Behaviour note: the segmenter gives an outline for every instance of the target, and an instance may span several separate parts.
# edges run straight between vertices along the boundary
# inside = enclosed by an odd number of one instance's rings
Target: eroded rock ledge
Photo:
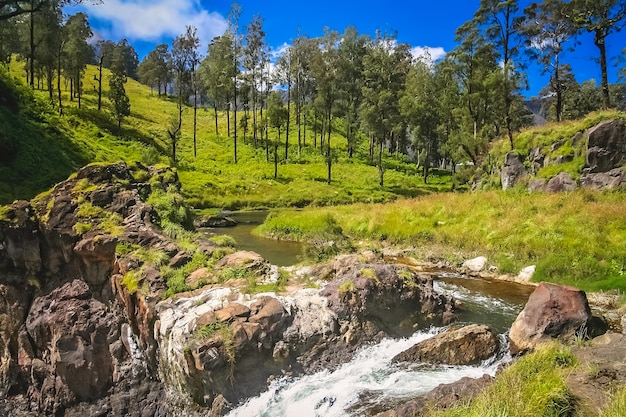
[[[14,202],[0,217],[0,413],[16,416],[45,415],[152,415],[219,415],[234,403],[261,390],[270,378],[334,367],[349,359],[359,347],[387,336],[411,334],[416,327],[447,324],[454,319],[454,302],[434,292],[431,278],[411,271],[405,266],[385,263],[376,257],[344,256],[317,268],[320,289],[309,288],[279,296],[272,293],[249,295],[241,291],[238,280],[223,282],[224,271],[249,268],[252,279],[261,282],[276,280],[277,270],[255,254],[236,254],[224,257],[229,251],[197,235],[187,234],[184,242],[167,237],[185,232],[167,233],[161,228],[171,218],[185,218],[182,212],[169,210],[178,200],[180,187],[175,170],[120,164],[90,165],[31,202]],[[215,260],[211,268],[192,269],[180,284],[195,291],[169,297],[167,274],[192,265],[196,256]]]

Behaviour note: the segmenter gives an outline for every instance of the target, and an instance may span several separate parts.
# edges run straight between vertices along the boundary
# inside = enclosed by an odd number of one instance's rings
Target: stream
[[[408,366],[404,364],[391,364],[393,357],[417,343],[433,336],[446,329],[434,328],[418,331],[409,338],[397,339],[390,338],[364,348],[349,362],[333,371],[324,371],[294,378],[280,378],[272,382],[267,390],[258,396],[247,400],[229,413],[227,417],[249,417],[253,416],[270,417],[295,416],[302,417],[369,416],[385,410],[385,405],[398,404],[426,393],[443,383],[450,383],[465,377],[477,378],[485,374],[494,376],[499,366],[511,360],[504,335],[523,307],[533,288],[518,285],[464,277],[460,275],[443,272],[435,282],[435,288],[440,292],[453,297],[459,301],[459,324],[479,323],[486,324],[499,333],[502,344],[501,352],[478,366]]]
[[[257,211],[255,212],[240,212],[224,213],[229,217],[235,220],[238,224],[234,227],[222,228],[201,228],[198,230],[210,236],[219,235],[228,235],[236,239],[238,250],[252,251],[258,253],[265,259],[271,263],[280,267],[293,265],[300,262],[306,246],[303,243],[290,241],[270,239],[252,234],[252,230],[262,223],[268,215],[268,211]]]
[[[446,329],[442,328],[421,329],[408,338],[398,339],[389,338],[361,349],[352,360],[333,371],[324,371],[309,375],[279,378],[271,382],[266,391],[240,404],[226,416],[231,417],[278,417],[289,416],[308,417],[369,416],[385,410],[389,405],[398,404],[426,393],[443,383],[450,383],[465,377],[479,378],[484,374],[494,375],[500,365],[510,360],[505,334],[521,310],[534,288],[511,283],[471,278],[447,271],[440,271],[435,274],[434,288],[439,292],[455,298],[457,304],[458,324],[464,325],[474,323],[485,324],[501,335],[502,349],[497,355],[478,366],[408,366],[404,364],[391,364],[393,357],[417,343],[433,336]],[[230,228],[209,228],[200,230],[209,235],[227,234],[235,238],[239,249],[255,251],[276,266],[288,266],[300,262],[304,247],[302,243],[268,239],[253,235],[251,231],[265,220],[268,212],[237,212],[226,214],[237,221],[238,225]]]

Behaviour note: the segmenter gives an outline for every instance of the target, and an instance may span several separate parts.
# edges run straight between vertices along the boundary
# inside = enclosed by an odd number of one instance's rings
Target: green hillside
[[[182,135],[177,152],[178,160],[176,164],[187,200],[194,208],[226,208],[233,209],[317,205],[360,202],[385,202],[401,197],[413,197],[450,188],[450,173],[436,171],[425,185],[414,163],[405,157],[388,157],[384,188],[379,188],[377,168],[368,162],[368,142],[362,137],[361,146],[354,158],[348,159],[341,120],[335,122],[332,139],[334,158],[332,184],[326,184],[327,167],[319,149],[313,147],[312,126],[307,126],[307,144],[298,155],[296,126],[292,123],[288,162],[281,161],[275,181],[273,163],[267,163],[265,149],[252,147],[249,131],[244,144],[242,129],[238,133],[238,164],[233,163],[233,139],[228,137],[226,114],[220,113],[218,126],[220,135],[216,135],[213,111],[209,109],[198,109],[197,158],[193,154],[193,108],[184,110]],[[161,163],[170,164],[170,145],[167,140],[167,124],[176,113],[176,104],[171,98],[159,97],[147,87],[129,78],[126,89],[131,105],[131,115],[124,119],[120,135],[112,116],[108,99],[104,98],[102,111],[97,111],[95,67],[89,66],[84,78],[84,92],[81,109],[77,109],[77,100],[70,101],[68,92],[64,91],[64,115],[60,117],[55,109],[48,105],[48,91],[36,90],[32,92],[21,84],[22,62],[12,65],[10,77],[3,70],[1,82],[8,96],[13,96],[20,106],[0,106],[1,143],[10,141],[13,151],[0,161],[0,203],[7,203],[16,199],[28,199],[52,186],[86,163],[100,161],[141,161],[147,164]],[[284,159],[284,141],[278,154]],[[270,140],[274,140],[276,132],[270,129]]]

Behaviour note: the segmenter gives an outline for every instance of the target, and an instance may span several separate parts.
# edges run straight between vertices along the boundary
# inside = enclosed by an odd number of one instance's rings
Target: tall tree
[[[78,107],[81,108],[82,88],[82,78],[86,67],[88,63],[93,61],[93,50],[87,40],[93,35],[85,13],[80,12],[68,18],[65,28],[67,37],[65,48],[66,57],[65,62],[67,71],[70,78],[70,85],[74,87],[71,89],[70,98],[78,97]]]
[[[325,28],[325,35],[320,41],[320,45],[313,56],[311,67],[314,76],[316,80],[317,90],[317,102],[323,112],[327,129],[327,135],[326,148],[325,152],[327,165],[327,183],[331,184],[332,162],[332,150],[331,146],[332,120],[334,106],[337,96],[337,51],[336,47],[339,37],[338,33]]]
[[[524,23],[524,31],[529,38],[528,45],[535,55],[538,61],[543,67],[542,73],[550,75],[550,81],[556,97],[556,120],[561,121],[563,102],[564,85],[562,76],[563,68],[562,55],[565,51],[566,44],[576,33],[577,27],[568,17],[568,4],[558,0],[545,0],[540,3],[534,2],[525,9],[526,19]]]
[[[233,118],[234,116],[233,125],[234,163],[238,163],[237,142],[237,105],[238,79],[239,68],[241,56],[241,40],[239,32],[239,21],[241,16],[242,10],[241,6],[236,3],[232,3],[229,15],[229,29],[228,29],[232,43],[232,50],[233,64],[236,69],[234,73],[232,87],[233,85]]]
[[[137,79],[137,68],[139,63],[138,54],[132,45],[130,45],[127,39],[121,39],[115,46],[111,66],[118,65],[122,65],[125,73],[129,78]]]
[[[520,88],[521,75],[520,70],[521,63],[515,61],[519,56],[524,37],[521,30],[522,17],[517,0],[481,0],[480,6],[474,17],[474,21],[483,28],[485,38],[492,42],[499,55],[503,71],[502,96],[504,124],[513,150],[513,144],[514,122],[512,117],[513,113],[513,104]]]
[[[255,15],[247,27],[245,37],[244,35],[245,45],[243,49],[243,67],[246,72],[250,87],[252,107],[253,141],[256,147],[257,141],[258,122],[257,117],[258,95],[261,88],[260,81],[263,68],[263,56],[266,48],[265,37],[265,33],[263,29],[263,19],[260,15]]]
[[[358,34],[356,28],[350,26],[343,33],[338,49],[338,57],[337,62],[339,95],[338,106],[345,121],[348,157],[352,157],[355,149],[356,136],[358,131],[358,112],[362,99],[363,67],[363,60],[367,50],[367,45],[370,40],[367,36]]]
[[[159,96],[167,93],[167,84],[172,80],[171,71],[171,56],[169,52],[167,44],[160,44],[153,50],[149,52],[139,65],[137,69],[137,74],[141,82],[148,85],[152,88],[156,87]]]
[[[422,167],[424,182],[426,182],[429,174],[429,170],[438,146],[438,138],[442,112],[439,106],[441,100],[439,87],[435,79],[436,75],[431,63],[427,60],[419,59],[412,66],[407,77],[406,90],[401,100],[402,112],[406,116],[414,135],[414,147],[422,157],[420,163]]]
[[[111,100],[113,107],[113,116],[117,122],[118,130],[118,135],[121,135],[121,124],[124,117],[130,115],[130,102],[125,90],[125,85],[127,81],[126,75],[122,66],[117,66],[113,71],[109,79],[109,99]]]
[[[405,88],[406,78],[411,60],[409,45],[403,44],[397,44],[395,35],[382,34],[378,32],[375,39],[370,42],[363,63],[363,70],[364,78],[362,90],[363,100],[360,108],[362,120],[378,146],[378,155],[379,183],[380,187],[384,187],[384,164],[383,157],[385,144],[394,142],[394,134],[398,134],[404,125],[400,109],[400,97]]]
[[[192,88],[191,81],[191,77],[194,55],[194,51],[197,47],[198,41],[195,28],[188,25],[185,34],[179,35],[173,40],[172,49],[172,65],[175,77],[177,101],[177,114],[172,120],[168,128],[168,132],[172,145],[172,159],[175,164],[177,160],[176,158],[177,144],[182,126],[182,118],[184,106],[188,101]]]
[[[230,120],[228,104],[234,87],[232,85],[236,70],[232,47],[232,41],[228,32],[221,36],[215,37],[208,46],[208,52],[201,64],[200,72],[208,97],[212,104],[214,110],[215,128],[215,134],[219,135],[218,120],[218,109],[226,108],[227,114],[227,120]]]
[[[594,43],[598,49],[599,53],[599,60],[601,71],[601,81],[603,100],[603,107],[608,108],[611,104],[608,77],[606,42],[606,38],[612,33],[619,31],[623,28],[626,18],[626,2],[622,0],[569,0],[567,14],[574,24],[581,29],[593,34],[594,38]]]
[[[269,95],[267,115],[271,126],[277,129],[277,137],[274,141],[273,153],[274,159],[274,179],[277,179],[278,169],[278,163],[279,159],[278,154],[278,147],[281,142],[281,130],[285,124],[287,119],[287,111],[282,102],[281,96],[278,91],[274,91]]]
[[[289,138],[289,134],[291,115],[292,91],[294,67],[293,55],[293,51],[290,45],[280,58],[276,61],[276,70],[275,72],[277,83],[287,88],[286,92],[287,98],[287,116],[285,134],[285,161],[288,160]]]
[[[302,146],[306,144],[306,107],[313,97],[314,91],[314,78],[312,74],[310,63],[314,54],[317,49],[317,42],[301,34],[293,41],[292,48],[293,87],[292,88],[293,92],[292,96],[294,100],[296,121],[298,132],[298,146],[299,154],[301,154]],[[302,132],[302,126],[304,126],[304,132]]]
[[[488,43],[474,25],[465,24],[457,30],[456,39],[460,44],[447,55],[448,63],[453,69],[455,78],[460,88],[460,107],[455,111],[461,131],[461,136],[456,136],[461,147],[474,164],[478,164],[478,158],[486,148],[489,141],[501,133],[501,119],[499,110],[503,106],[500,93],[503,74],[498,63],[498,56],[492,44]]]

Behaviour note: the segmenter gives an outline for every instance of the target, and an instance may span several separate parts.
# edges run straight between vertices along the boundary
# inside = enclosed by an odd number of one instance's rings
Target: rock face
[[[626,162],[626,123],[621,120],[612,120],[600,124],[589,130],[588,146],[583,173],[581,180],[583,187],[594,189],[610,189],[626,187],[626,174],[623,167]]]
[[[264,388],[269,378],[338,366],[364,344],[389,335],[405,335],[417,326],[441,325],[454,319],[454,302],[434,292],[431,278],[418,275],[404,266],[385,264],[381,260],[352,254],[314,268],[329,282],[321,289],[305,289],[288,296],[244,294],[235,281],[273,283],[279,272],[255,252],[228,253],[196,234],[183,247],[165,234],[158,224],[173,221],[168,216],[179,217],[184,207],[171,206],[182,200],[175,170],[120,164],[90,165],[31,202],[16,202],[1,212],[0,225],[0,415],[22,416],[43,415],[83,416],[88,415],[160,416],[183,415],[221,415],[232,405]],[[247,278],[224,283],[226,272]],[[174,289],[190,291],[167,297]],[[199,257],[208,260],[193,270]]]
[[[526,174],[521,158],[518,154],[514,153],[508,153],[506,156],[505,163],[501,173],[501,183],[504,190],[511,188],[516,184],[518,180]]]
[[[425,411],[436,409],[444,409],[452,407],[457,404],[472,399],[478,395],[492,382],[493,378],[487,374],[480,378],[473,378],[465,377],[455,382],[448,384],[442,384],[438,386],[423,397],[407,401],[391,410],[376,415],[376,417],[411,417],[423,415]]]
[[[498,338],[486,325],[470,325],[457,330],[445,332],[423,341],[394,357],[392,362],[407,362],[454,365],[475,365],[491,357],[499,350],[500,344]]]
[[[607,172],[615,168],[619,168],[626,163],[626,123],[621,120],[611,120],[613,121],[604,122],[590,129],[588,134],[589,138],[585,168],[587,172],[594,173]]]
[[[530,296],[528,302],[513,324],[509,333],[511,354],[517,354],[534,349],[538,344],[553,339],[568,341],[577,336],[583,337],[592,335],[595,331],[592,326],[592,316],[585,292],[573,287],[559,285],[547,283],[541,283]]]

